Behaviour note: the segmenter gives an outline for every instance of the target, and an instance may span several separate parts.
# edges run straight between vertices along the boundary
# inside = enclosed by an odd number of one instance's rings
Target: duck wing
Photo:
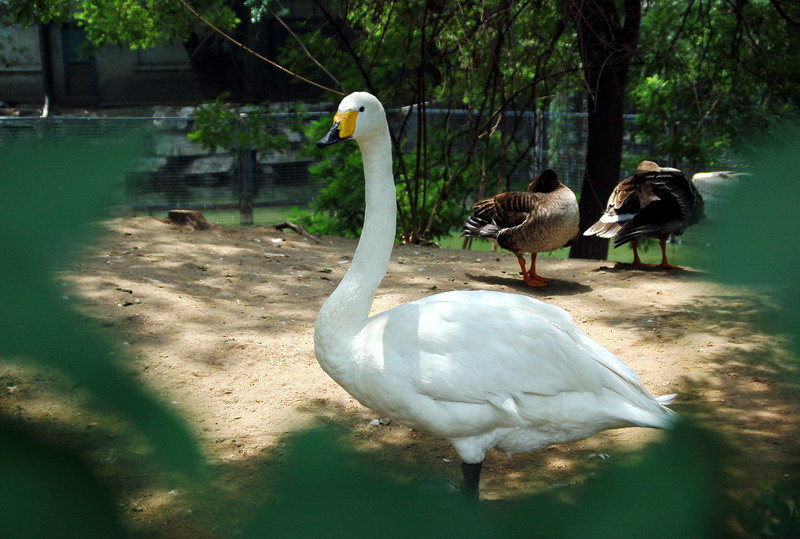
[[[522,224],[535,209],[545,194],[536,192],[506,192],[478,201],[473,207],[472,217],[491,222],[501,228],[510,228]]]
[[[639,188],[637,193],[640,210],[630,219],[622,225],[616,235],[614,243],[615,247],[637,238],[667,234],[681,234],[686,228],[700,219],[703,214],[703,204],[702,197],[692,182],[684,175],[675,169],[662,171],[639,173],[634,177]]]
[[[616,186],[609,197],[605,211],[598,221],[585,231],[584,236],[595,235],[606,238],[614,237],[626,222],[633,218],[641,210],[641,201],[640,192],[644,186],[635,175],[625,179]]]
[[[474,204],[472,213],[463,225],[462,232],[464,236],[496,239],[503,233],[509,230],[522,225],[528,220],[544,194],[528,192],[507,192],[483,199]],[[500,246],[505,248],[505,244]]]

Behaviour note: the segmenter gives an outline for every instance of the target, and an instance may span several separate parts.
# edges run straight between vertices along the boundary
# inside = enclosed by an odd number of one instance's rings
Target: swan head
[[[385,114],[382,104],[375,96],[365,92],[353,92],[342,100],[334,117],[332,129],[316,144],[321,148],[352,138],[356,140],[365,140],[373,136],[381,135],[387,128]]]

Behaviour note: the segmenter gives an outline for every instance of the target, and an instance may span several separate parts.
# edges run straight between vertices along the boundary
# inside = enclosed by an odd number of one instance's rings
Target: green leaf
[[[48,446],[21,429],[0,423],[0,519],[3,537],[21,537],[98,538],[119,537],[123,535],[113,502],[86,465],[69,451]]]
[[[140,431],[146,435],[166,464],[181,472],[192,473],[198,470],[199,455],[192,438],[184,424],[140,387],[132,382],[111,359],[111,346],[91,332],[86,322],[61,299],[63,292],[55,285],[54,272],[65,267],[78,246],[91,240],[98,228],[92,224],[97,220],[115,185],[119,185],[122,172],[141,145],[135,140],[105,139],[47,143],[18,143],[5,145],[4,150],[9,157],[0,168],[0,243],[3,247],[3,261],[0,268],[0,360],[23,361],[58,369],[86,388],[105,409],[123,414]]]

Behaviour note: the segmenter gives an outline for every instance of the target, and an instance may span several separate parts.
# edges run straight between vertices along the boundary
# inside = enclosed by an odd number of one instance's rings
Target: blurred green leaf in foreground
[[[637,456],[637,463],[612,466],[577,489],[579,500],[573,504],[559,503],[549,494],[512,500],[482,501],[476,505],[465,504],[458,495],[426,492],[419,487],[397,484],[370,469],[371,458],[343,448],[339,433],[332,427],[313,429],[296,434],[290,438],[280,476],[276,484],[281,485],[272,500],[259,510],[244,535],[250,537],[404,538],[409,537],[549,537],[572,538],[667,537],[710,537],[721,528],[726,506],[721,493],[722,469],[727,450],[716,436],[685,422]]]
[[[89,405],[122,416],[150,441],[163,465],[191,475],[199,469],[199,453],[185,425],[121,372],[119,365],[112,362],[111,346],[89,330],[85,321],[69,307],[55,281],[54,272],[64,268],[78,247],[92,238],[99,210],[108,202],[112,187],[140,146],[134,139],[77,140],[66,142],[6,142],[3,147],[3,163],[0,167],[0,307],[0,362],[22,363],[59,371],[87,390],[94,400]],[[97,528],[84,519],[80,534],[59,517],[80,514],[69,510],[59,511],[52,504],[60,502],[60,509],[82,506],[99,509],[106,506],[98,501],[87,470],[64,449],[48,447],[0,421],[0,512],[1,534],[9,536],[89,536],[91,531],[107,530],[115,519],[96,513]]]
[[[797,276],[800,265],[800,250],[797,245],[800,234],[800,221],[797,214],[800,207],[800,127],[781,126],[775,128],[769,138],[754,141],[744,157],[751,164],[750,175],[740,180],[714,232],[714,275],[725,282],[766,287],[766,293],[772,296],[785,311],[776,324],[764,319],[764,328],[788,333],[794,337],[795,352],[797,352],[797,339],[800,335],[800,281]]]

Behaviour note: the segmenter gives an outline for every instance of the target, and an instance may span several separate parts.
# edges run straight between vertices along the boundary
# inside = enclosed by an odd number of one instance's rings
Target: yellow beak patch
[[[341,138],[347,138],[353,135],[355,128],[358,111],[354,110],[349,111],[338,111],[334,117],[334,123],[339,123],[339,134]]]

